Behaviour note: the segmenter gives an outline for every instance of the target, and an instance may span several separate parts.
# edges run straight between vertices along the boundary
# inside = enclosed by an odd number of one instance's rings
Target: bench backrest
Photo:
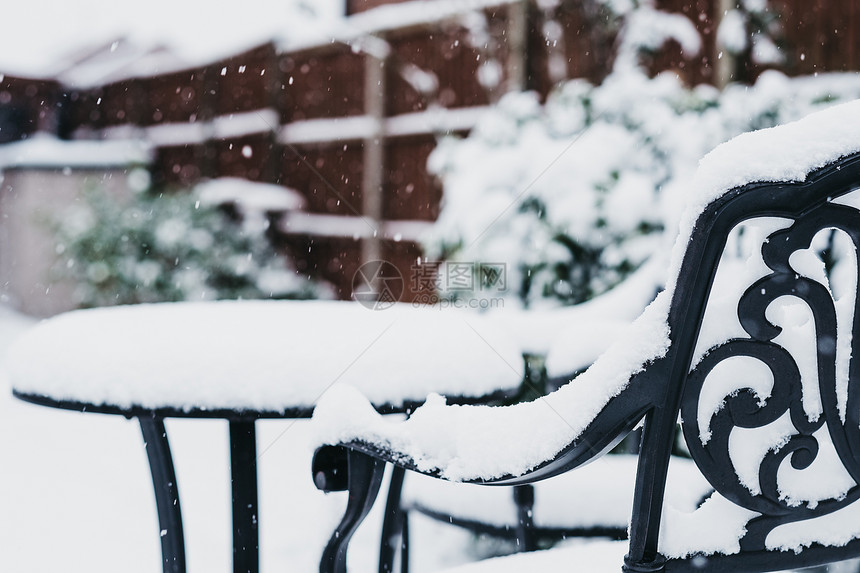
[[[860,199],[860,171],[860,154],[852,154],[810,174],[804,183],[751,184],[729,192],[708,206],[697,220],[681,266],[669,316],[671,349],[655,370],[666,377],[664,404],[647,415],[626,568],[631,571],[768,571],[842,560],[860,555],[860,445],[860,365],[853,355],[860,342],[860,313],[856,313],[860,227]],[[663,489],[679,413],[687,449],[716,492],[694,515],[663,515]]]

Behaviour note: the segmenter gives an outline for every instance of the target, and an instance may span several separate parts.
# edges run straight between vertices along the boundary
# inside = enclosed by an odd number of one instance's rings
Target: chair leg
[[[230,421],[229,426],[231,461],[232,514],[233,522],[233,573],[257,573],[259,569],[258,514],[258,498],[255,425],[253,421],[241,422]]]
[[[537,542],[534,531],[533,510],[535,496],[534,487],[530,484],[513,486],[513,493],[514,501],[517,507],[518,518],[516,532],[517,537],[518,551],[533,551],[537,549]]]
[[[409,517],[408,512],[403,512],[401,532],[401,566],[400,573],[408,573],[409,567],[409,545],[410,541],[409,536]]]
[[[159,523],[164,573],[186,573],[184,538],[178,489],[174,467],[163,419],[159,417],[146,418],[142,416],[139,420],[153,482]]]
[[[320,573],[346,573],[346,563],[348,544],[355,531],[369,512],[377,496],[384,475],[385,462],[352,450],[347,451],[347,479],[348,499],[345,514],[325,548],[320,563]]]
[[[379,573],[392,573],[397,546],[401,544],[403,525],[403,511],[400,503],[405,470],[396,466],[392,470],[381,535],[379,569]]]

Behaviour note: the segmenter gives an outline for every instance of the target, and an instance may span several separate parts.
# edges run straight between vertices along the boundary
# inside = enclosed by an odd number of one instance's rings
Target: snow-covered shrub
[[[78,303],[84,307],[149,302],[191,300],[271,298],[315,298],[327,295],[327,288],[294,271],[285,258],[276,253],[260,228],[233,220],[215,205],[202,200],[198,192],[135,192],[129,197],[118,198],[92,188],[85,193],[80,204],[64,212],[62,218],[54,223],[58,256],[57,273],[75,284]]]
[[[766,65],[777,65],[785,63],[785,56],[781,48],[782,42],[782,32],[779,15],[767,0],[739,0],[733,8],[725,13],[718,28],[717,39],[719,47],[736,57],[750,60],[753,64]]]
[[[533,93],[513,93],[503,97],[466,139],[444,138],[429,159],[429,169],[444,182],[443,207],[437,223],[423,241],[428,259],[507,264],[507,296],[525,306],[568,304],[583,301],[613,286],[673,237],[683,197],[699,159],[716,145],[740,133],[797,119],[823,106],[860,97],[860,78],[850,74],[791,79],[777,72],[765,72],[754,86],[731,86],[722,93],[711,87],[686,88],[676,76],[666,73],[650,79],[638,70],[616,70],[598,87],[578,79],[560,86],[542,107]],[[471,296],[459,290],[456,296]],[[669,229],[667,240],[662,229]]]
[[[507,264],[508,293],[527,306],[545,298],[568,304],[580,302],[614,285],[636,267],[657,247],[663,223],[657,191],[670,177],[673,152],[659,136],[687,102],[688,96],[679,84],[667,76],[652,81],[637,75],[638,84],[618,85],[614,76],[599,88],[579,79],[565,84],[541,107],[534,93],[507,94],[483,119],[466,140],[444,139],[432,155],[428,167],[444,181],[443,211],[424,244],[428,257],[464,261]]]

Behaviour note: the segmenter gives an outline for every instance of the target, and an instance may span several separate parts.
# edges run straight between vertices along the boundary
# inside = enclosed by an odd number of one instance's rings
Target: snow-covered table
[[[375,312],[353,302],[227,301],[223,302],[156,304],[77,311],[51,318],[34,327],[10,349],[8,367],[14,394],[21,399],[49,407],[136,417],[141,425],[156,493],[165,572],[185,571],[184,542],[178,490],[164,422],[164,417],[221,418],[229,420],[233,498],[234,571],[258,570],[256,443],[254,420],[262,418],[303,418],[311,416],[316,401],[333,383],[345,381],[362,389],[380,412],[408,412],[432,393],[445,394],[451,402],[475,403],[514,393],[523,381],[523,366],[519,348],[495,327],[471,313],[397,305]]]

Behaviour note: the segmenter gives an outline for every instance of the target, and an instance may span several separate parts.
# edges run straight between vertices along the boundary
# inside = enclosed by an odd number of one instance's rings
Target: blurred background
[[[17,310],[42,317],[75,307],[136,302],[222,298],[352,298],[358,267],[374,259],[391,262],[405,282],[400,301],[476,300],[491,291],[513,306],[529,308],[579,303],[618,283],[658,248],[663,229],[672,227],[697,160],[715,145],[743,131],[771,126],[860,94],[860,7],[836,0],[418,0],[251,1],[219,6],[190,0],[116,3],[81,0],[51,3],[38,11],[21,3],[5,7],[0,64],[0,298]]]

